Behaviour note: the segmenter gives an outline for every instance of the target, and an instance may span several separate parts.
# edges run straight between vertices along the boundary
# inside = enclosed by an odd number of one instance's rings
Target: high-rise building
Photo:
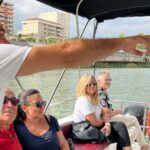
[[[49,12],[41,13],[39,16],[39,18],[50,21],[63,25],[65,28],[65,29],[64,33],[66,37],[69,37],[70,32],[69,34],[70,28],[70,17],[69,13],[64,12],[60,11],[56,11],[58,12]]]
[[[22,21],[23,27],[22,34],[25,35],[31,35],[38,38],[59,38],[61,39],[66,38],[64,33],[65,29],[64,31],[64,26],[61,25],[57,23],[49,21],[39,18],[30,18],[24,21]]]
[[[3,24],[4,29],[5,28],[7,36],[8,35],[12,35],[14,31],[13,18],[13,13],[14,15],[13,9],[14,11],[14,5],[11,1],[7,0],[8,1],[4,1],[0,7],[0,23]]]

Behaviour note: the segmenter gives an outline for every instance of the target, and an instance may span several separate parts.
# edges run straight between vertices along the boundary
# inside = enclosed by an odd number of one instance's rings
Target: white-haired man
[[[111,121],[119,121],[124,122],[127,127],[129,133],[130,139],[132,143],[136,140],[141,148],[140,150],[147,150],[148,146],[144,138],[144,134],[142,132],[141,128],[137,119],[135,116],[123,115],[121,110],[114,110],[112,107],[112,106],[109,101],[110,99],[108,95],[107,91],[110,87],[112,79],[111,80],[110,73],[107,71],[103,71],[97,74],[97,79],[99,90],[99,92],[100,102],[104,109],[109,115],[111,119]]]

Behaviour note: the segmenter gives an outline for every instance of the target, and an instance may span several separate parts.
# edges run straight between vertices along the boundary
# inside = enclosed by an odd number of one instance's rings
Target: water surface
[[[122,69],[118,69],[114,68],[116,69],[106,69],[111,72],[112,80],[112,85],[109,91],[108,92],[111,99],[117,99],[125,101],[127,100],[130,101],[139,101],[150,102],[150,69],[143,69],[139,68],[133,69],[126,69],[128,68]],[[79,76],[79,75],[86,74],[91,74],[93,73],[93,69],[82,69],[81,68],[80,73],[78,69],[70,69],[66,71],[66,72],[55,95],[47,112],[52,114],[59,118],[72,114],[73,110],[74,102],[75,101],[71,99],[76,97],[75,96],[75,91]],[[40,90],[44,100],[49,100],[55,87],[58,80],[61,74],[62,70],[51,70],[46,72],[35,74],[30,76],[24,77],[19,78],[20,81],[24,88],[24,89],[33,88]],[[14,90],[17,95],[21,90],[17,84],[16,81],[10,81],[9,84]],[[66,99],[69,100],[62,103],[63,104],[53,105],[53,104],[66,100]],[[96,69],[96,73],[105,69],[101,69]]]

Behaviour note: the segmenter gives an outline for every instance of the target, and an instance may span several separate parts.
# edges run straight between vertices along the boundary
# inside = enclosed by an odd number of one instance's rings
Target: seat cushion
[[[109,145],[105,142],[98,144],[84,143],[86,144],[74,144],[74,146],[75,150],[103,150]]]

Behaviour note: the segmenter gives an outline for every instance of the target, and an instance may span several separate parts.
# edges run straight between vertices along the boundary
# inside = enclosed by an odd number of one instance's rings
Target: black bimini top
[[[85,17],[88,19],[96,18],[98,22],[102,22],[103,20],[112,19],[119,17],[124,17],[143,16],[150,16],[150,0],[83,0],[83,1],[80,6],[79,11],[79,16]],[[39,1],[46,4],[61,10],[71,13],[76,14],[76,8],[80,0],[37,0]]]

